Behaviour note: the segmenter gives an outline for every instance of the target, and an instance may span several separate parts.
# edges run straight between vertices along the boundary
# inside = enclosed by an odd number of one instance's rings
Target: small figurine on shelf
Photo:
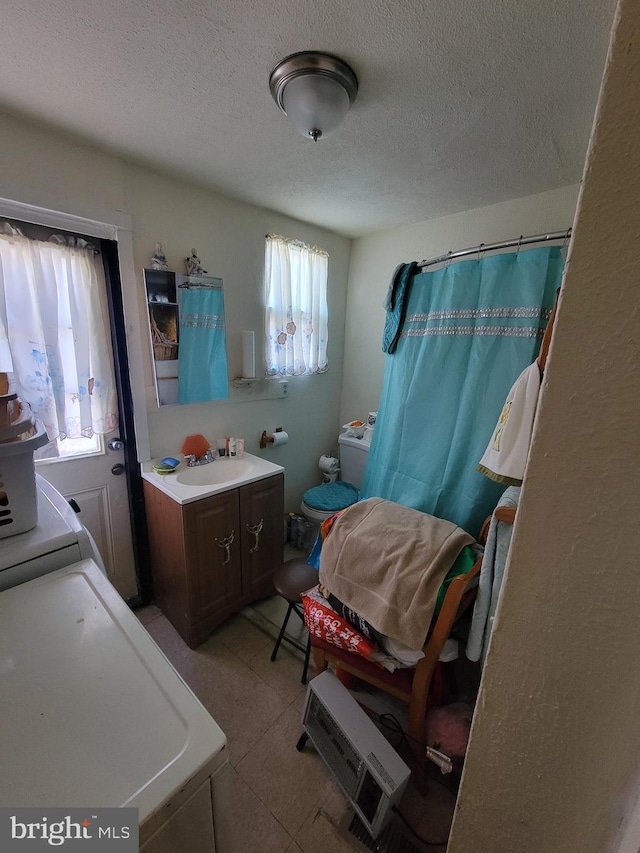
[[[193,249],[192,247],[191,256],[185,259],[186,267],[188,276],[193,276],[206,275],[207,271],[202,266],[199,258],[194,247]]]
[[[155,250],[151,258],[151,269],[157,270],[168,271],[168,266],[167,261],[160,242],[156,242],[155,246]]]

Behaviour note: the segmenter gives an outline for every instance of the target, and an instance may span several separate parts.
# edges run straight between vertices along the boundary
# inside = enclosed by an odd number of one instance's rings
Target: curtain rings
[[[481,243],[478,247],[477,252],[477,262],[479,263],[482,259],[482,257],[484,253],[484,248],[485,244]]]
[[[517,248],[516,250],[516,254],[519,254],[521,248],[523,237],[523,235],[521,234],[518,240]]]
[[[444,263],[444,269],[448,268],[452,259],[452,250],[448,250],[447,256]]]

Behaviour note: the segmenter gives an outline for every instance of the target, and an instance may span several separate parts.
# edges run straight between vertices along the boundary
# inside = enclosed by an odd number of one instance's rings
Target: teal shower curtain
[[[561,279],[564,261],[561,247],[546,247],[459,262],[411,276],[404,294],[401,325],[395,351],[386,355],[383,389],[361,496],[385,498],[452,521],[476,537],[486,516],[492,512],[505,487],[492,481],[475,469],[489,441],[507,395],[515,379],[536,357]]]
[[[221,280],[219,285],[192,285],[182,289],[180,305],[178,365],[178,403],[194,403],[227,398],[229,394],[223,289]]]

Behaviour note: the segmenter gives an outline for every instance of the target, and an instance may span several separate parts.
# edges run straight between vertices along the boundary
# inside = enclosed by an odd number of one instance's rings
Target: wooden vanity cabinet
[[[283,560],[284,476],[279,474],[183,506],[144,480],[145,501],[148,525],[155,601],[186,643],[193,649],[204,641],[214,628],[239,609],[260,598],[274,594],[271,577]]]

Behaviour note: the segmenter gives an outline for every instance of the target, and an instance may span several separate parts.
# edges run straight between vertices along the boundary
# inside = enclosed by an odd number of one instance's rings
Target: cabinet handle
[[[254,545],[249,551],[250,555],[251,554],[259,550],[259,536],[263,528],[264,519],[261,519],[257,525],[252,526],[248,524],[246,526],[248,533],[255,536],[255,540]]]
[[[230,553],[230,547],[234,540],[235,531],[232,530],[230,535],[220,540],[216,537],[215,540],[216,545],[220,548],[224,548],[226,552],[226,558],[222,564],[222,565],[226,565],[230,562],[231,558]]]

